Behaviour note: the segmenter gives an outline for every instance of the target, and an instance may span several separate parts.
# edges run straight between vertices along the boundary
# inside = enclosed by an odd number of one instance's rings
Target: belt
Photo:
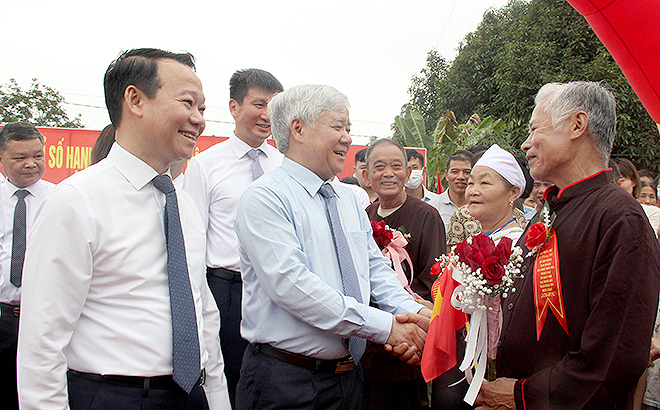
[[[2,316],[14,316],[18,317],[20,313],[20,305],[12,305],[4,303],[0,303],[0,310],[2,314]]]
[[[325,373],[329,373],[340,374],[352,371],[355,367],[355,363],[353,359],[350,355],[340,359],[331,360],[317,359],[298,354],[288,352],[281,349],[275,348],[268,344],[251,344],[255,351],[280,361],[320,372]]]
[[[212,275],[221,279],[241,283],[242,281],[240,272],[237,272],[223,268],[215,268],[207,267],[207,273]]]
[[[143,388],[147,390],[150,389],[157,389],[174,390],[181,387],[173,380],[172,375],[168,375],[148,377],[132,376],[108,375],[104,375],[80,372],[69,369],[68,372],[73,375],[82,378],[94,381],[127,386]],[[194,387],[201,386],[205,383],[206,374],[204,369],[202,369],[200,376]]]

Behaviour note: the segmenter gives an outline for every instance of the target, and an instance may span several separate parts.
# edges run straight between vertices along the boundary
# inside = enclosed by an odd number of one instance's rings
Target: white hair
[[[271,100],[268,105],[271,121],[272,133],[279,151],[285,154],[288,149],[291,122],[295,119],[300,119],[307,127],[313,127],[316,121],[327,111],[335,111],[346,112],[350,107],[348,98],[331,86],[323,85],[298,85],[276,95]]]
[[[609,160],[616,133],[616,102],[613,94],[598,82],[590,82],[579,81],[567,83],[547,83],[538,92],[535,98],[535,103],[538,107],[542,104],[544,111],[550,116],[554,130],[561,130],[569,117],[580,111],[586,112],[589,118],[588,129],[596,149],[605,163]]]

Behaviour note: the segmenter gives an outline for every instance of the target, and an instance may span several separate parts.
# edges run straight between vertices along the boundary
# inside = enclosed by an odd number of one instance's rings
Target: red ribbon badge
[[[563,301],[559,264],[559,255],[555,231],[551,229],[549,240],[539,248],[533,270],[534,292],[534,296],[536,316],[536,326],[537,342],[540,338],[540,335],[543,329],[549,308],[553,312],[558,321],[567,334],[569,334]]]

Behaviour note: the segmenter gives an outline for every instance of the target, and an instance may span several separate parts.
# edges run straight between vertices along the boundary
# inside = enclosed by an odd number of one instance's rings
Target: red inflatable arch
[[[585,18],[616,61],[639,98],[660,130],[660,0],[567,0]]]

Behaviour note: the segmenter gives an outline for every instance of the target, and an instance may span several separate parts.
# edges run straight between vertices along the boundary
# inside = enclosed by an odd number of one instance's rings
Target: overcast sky
[[[228,81],[233,71],[243,68],[262,68],[274,74],[286,88],[299,84],[312,83],[332,85],[348,96],[352,106],[350,113],[354,143],[365,143],[365,136],[391,136],[390,124],[409,98],[407,92],[412,77],[424,67],[427,52],[434,48],[449,61],[453,59],[460,41],[477,27],[486,9],[503,7],[507,0],[425,0],[391,1],[334,0],[329,2],[293,0],[258,1],[153,1],[127,0],[95,1],[0,0],[3,40],[0,44],[0,84],[6,84],[13,77],[25,88],[32,78],[61,92],[67,101],[65,108],[70,115],[82,114],[82,121],[86,128],[100,130],[110,122],[105,108],[84,107],[76,104],[104,107],[102,77],[109,63],[123,50],[139,47],[155,47],[175,51],[187,50],[196,56],[198,73],[203,84],[207,102],[205,135],[227,136],[233,131],[233,120],[228,110]]]

